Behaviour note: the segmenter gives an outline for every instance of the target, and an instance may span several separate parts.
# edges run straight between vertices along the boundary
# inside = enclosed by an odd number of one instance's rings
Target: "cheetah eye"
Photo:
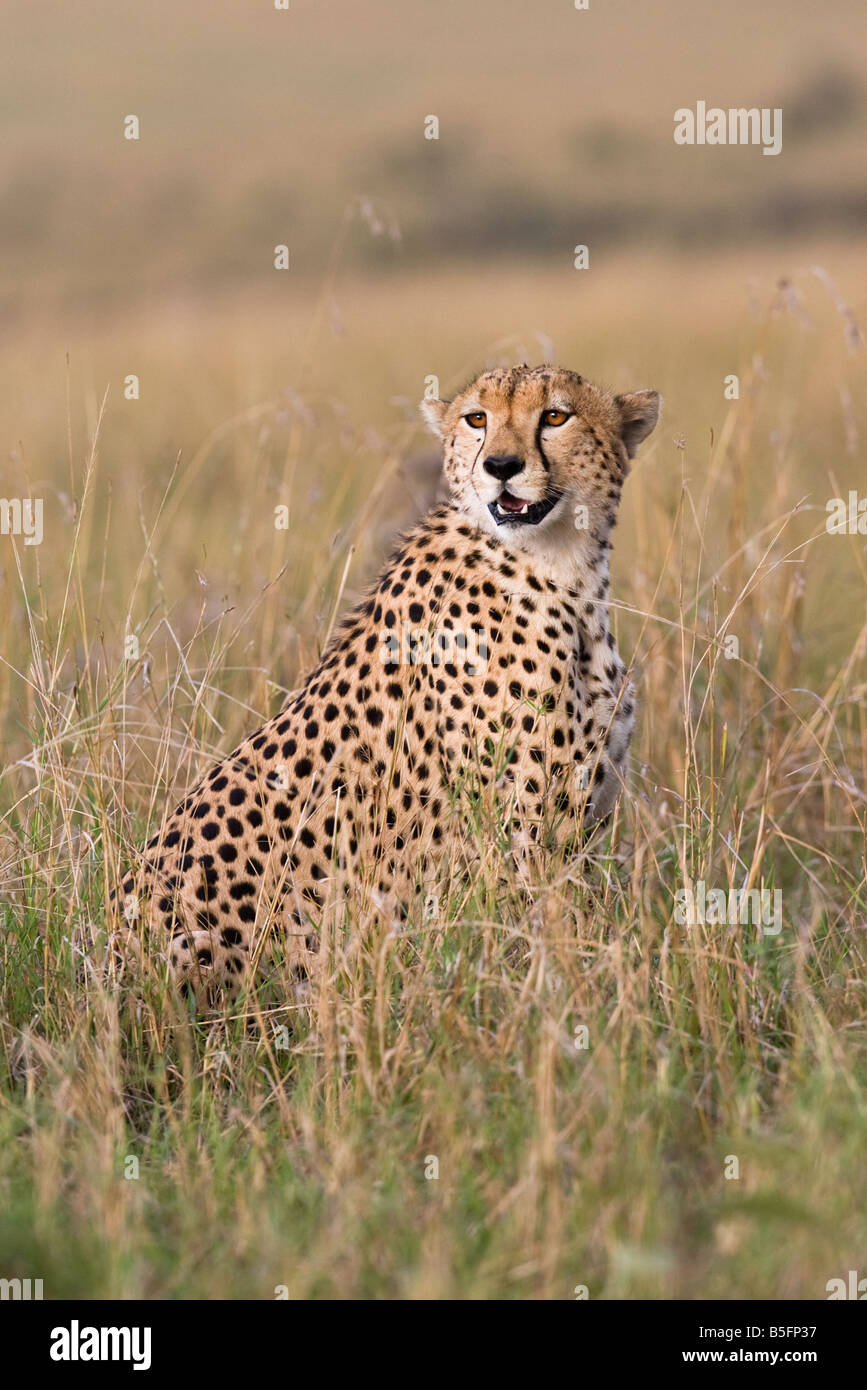
[[[562,426],[570,417],[570,412],[558,409],[548,409],[542,413],[542,425],[554,427]]]
[[[473,411],[463,417],[469,425],[475,429],[483,429],[486,424],[486,413],[482,411]]]

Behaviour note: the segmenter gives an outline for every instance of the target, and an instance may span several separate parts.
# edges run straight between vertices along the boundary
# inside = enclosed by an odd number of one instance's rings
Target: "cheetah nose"
[[[524,461],[515,456],[488,456],[484,461],[483,468],[492,476],[501,482],[505,482],[523,469]]]

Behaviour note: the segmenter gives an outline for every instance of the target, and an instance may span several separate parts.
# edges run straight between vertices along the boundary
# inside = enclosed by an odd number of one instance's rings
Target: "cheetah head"
[[[528,550],[576,547],[576,530],[606,536],[614,523],[622,484],[637,448],[657,422],[660,406],[659,394],[649,389],[615,397],[571,371],[548,366],[518,367],[484,372],[450,401],[424,400],[420,407],[427,424],[444,442],[444,469],[455,501],[477,525],[513,546]]]

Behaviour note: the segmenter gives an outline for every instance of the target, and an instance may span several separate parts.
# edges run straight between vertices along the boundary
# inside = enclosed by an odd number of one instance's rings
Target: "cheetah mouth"
[[[505,488],[498,498],[488,504],[488,510],[497,524],[520,525],[538,525],[553,509],[559,499],[559,493],[554,493],[536,502],[532,502],[513,496]]]

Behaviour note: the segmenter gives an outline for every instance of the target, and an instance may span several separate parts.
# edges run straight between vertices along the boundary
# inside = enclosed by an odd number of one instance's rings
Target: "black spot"
[[[232,885],[229,890],[230,895],[233,899],[238,900],[255,895],[255,889],[252,884],[245,882],[240,882]]]

